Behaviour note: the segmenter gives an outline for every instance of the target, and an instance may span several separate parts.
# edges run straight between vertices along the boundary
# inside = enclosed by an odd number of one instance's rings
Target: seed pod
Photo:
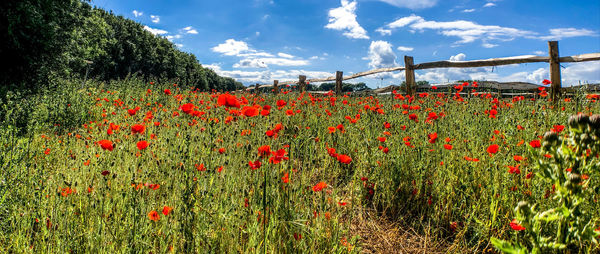
[[[530,213],[531,209],[529,203],[526,201],[520,201],[515,209],[517,213],[519,213],[527,217]]]
[[[577,184],[581,183],[581,181],[582,179],[580,174],[570,174],[569,178],[570,182],[574,183],[572,184]]]
[[[582,114],[578,114],[570,117],[568,123],[571,128],[579,129],[580,130],[584,130],[589,123],[589,117],[586,115]]]
[[[598,114],[591,116],[589,119],[590,125],[592,129],[597,131],[598,130],[600,129],[600,114]]]
[[[546,142],[553,144],[553,143],[558,142],[558,140],[559,138],[557,133],[553,131],[549,131],[544,134],[543,141]]]

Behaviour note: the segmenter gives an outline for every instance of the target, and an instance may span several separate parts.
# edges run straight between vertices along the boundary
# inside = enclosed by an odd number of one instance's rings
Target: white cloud
[[[203,67],[211,69],[215,71],[218,75],[226,77],[230,77],[235,79],[246,84],[253,84],[257,83],[268,84],[272,84],[273,80],[279,80],[280,82],[287,81],[293,81],[297,80],[299,75],[306,75],[308,79],[317,78],[322,78],[334,76],[334,74],[332,73],[318,71],[296,70],[280,70],[272,71],[268,70],[260,71],[247,71],[235,70],[227,71],[222,69],[219,64],[212,64],[210,65],[203,65]]]
[[[288,58],[294,58],[294,56],[289,54],[283,53],[279,53],[277,54],[279,57]]]
[[[461,12],[465,13],[470,13],[476,11],[476,9],[466,9]]]
[[[159,23],[160,21],[160,17],[155,15],[150,15],[151,19],[152,22],[155,23]]]
[[[463,53],[459,53],[459,54],[452,56],[451,56],[449,60],[452,61],[464,61],[466,59],[466,55]]]
[[[369,60],[369,67],[373,68],[377,68],[390,67],[397,66],[396,60],[396,56],[392,49],[392,45],[388,42],[384,41],[372,41],[369,48],[368,56],[362,59]]]
[[[296,56],[284,53],[278,53],[276,57],[272,54],[262,51],[258,51],[249,47],[247,43],[243,41],[237,41],[234,39],[228,39],[223,43],[211,49],[214,52],[221,53],[222,55],[233,56],[244,58],[232,66],[235,68],[267,68],[271,65],[286,66],[302,66],[309,65],[309,61],[297,58]]]
[[[412,51],[415,49],[412,47],[399,46],[398,48],[397,46],[397,50],[402,51]]]
[[[170,41],[172,41],[174,39],[178,39],[182,38],[182,35],[180,34],[176,34],[178,35],[168,35],[164,37],[166,38]]]
[[[181,44],[176,44],[178,43],[174,44],[179,48],[181,48],[185,45]]]
[[[497,5],[496,4],[489,2],[484,5],[483,6],[484,8],[488,7],[492,7]]]
[[[168,33],[167,31],[159,29],[153,28],[146,26],[144,26],[144,29],[150,32],[155,35],[160,35]]]
[[[251,52],[247,53],[244,53],[236,55],[236,56],[241,57],[273,57],[275,56],[269,53],[263,52],[258,52],[255,50],[251,49],[249,51]]]
[[[484,43],[481,45],[485,48],[491,48],[499,46],[498,44]]]
[[[191,34],[198,34],[197,30],[190,26],[184,28],[182,29],[186,32],[184,33]]]
[[[391,35],[392,31],[389,29],[385,29],[381,27],[379,29],[378,27],[375,31],[381,34],[382,36]]]
[[[412,31],[437,30],[441,34],[445,36],[457,37],[460,39],[456,44],[468,43],[482,39],[491,40],[510,41],[517,37],[523,37],[530,36],[532,32],[522,30],[514,28],[505,27],[490,25],[482,25],[469,21],[461,20],[445,22],[432,21],[428,21],[419,16],[413,14],[399,19],[385,26],[389,29],[393,29],[407,27]]]
[[[309,62],[305,60],[298,60],[283,58],[247,58],[241,60],[237,63],[232,66],[235,68],[268,68],[269,65],[286,66],[304,66],[309,64]]]
[[[566,28],[558,28],[556,29],[550,29],[550,35],[540,37],[540,39],[545,40],[559,40],[563,38],[577,37],[586,36],[598,36],[597,32],[590,30],[586,29]]]
[[[132,12],[135,17],[138,17],[143,15],[143,12],[140,12],[136,10],[133,10]]]
[[[309,63],[307,60],[297,59],[277,58],[260,58],[258,59],[262,61],[265,63],[270,65],[289,66],[302,66],[309,65]]]
[[[547,53],[543,51],[534,51],[533,53],[536,55],[546,55]]]
[[[592,61],[594,62],[578,63],[571,63],[565,68],[561,70],[563,86],[567,86],[578,85],[581,80],[581,84],[590,83],[600,83],[600,61]]]
[[[387,27],[391,29],[403,27],[412,23],[418,23],[425,22],[425,20],[421,17],[414,14],[409,15],[411,16],[401,18],[387,25]]]
[[[549,29],[550,35],[546,36],[541,36],[536,32],[528,31],[515,28],[492,25],[482,25],[469,21],[464,20],[448,21],[429,21],[419,16],[412,14],[412,15],[398,19],[377,30],[386,30],[386,34],[391,34],[392,30],[407,27],[410,32],[429,30],[434,30],[445,36],[452,37],[457,37],[461,39],[454,44],[457,45],[473,42],[477,40],[484,40],[482,46],[487,48],[499,45],[491,43],[488,41],[510,41],[516,38],[522,38],[548,40],[556,40],[564,38],[587,36],[598,36],[598,32],[586,29],[566,28]]]
[[[384,2],[397,7],[413,9],[420,9],[432,7],[436,5],[438,1],[439,0],[380,0],[378,1]]]
[[[210,49],[214,52],[215,52],[230,56],[238,55],[241,53],[249,50],[249,48],[246,42],[241,41],[237,41],[234,39],[227,39],[224,43],[220,44],[217,46]]]
[[[366,30],[357,22],[355,13],[357,4],[356,1],[348,2],[348,0],[341,0],[341,7],[330,9],[328,14],[329,18],[329,23],[324,27],[333,30],[344,31],[343,35],[349,38],[358,39],[369,39],[369,37]]]
[[[264,62],[259,59],[242,59],[237,63],[233,65],[233,68],[266,68],[268,67]]]

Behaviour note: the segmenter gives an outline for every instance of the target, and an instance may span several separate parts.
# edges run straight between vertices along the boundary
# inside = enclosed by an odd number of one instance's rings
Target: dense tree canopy
[[[122,79],[128,77],[138,77],[148,81],[152,80],[176,82],[182,85],[196,87],[202,90],[234,90],[240,88],[242,84],[232,79],[218,76],[214,71],[202,67],[194,55],[178,50],[174,44],[162,37],[156,36],[145,30],[141,24],[101,9],[92,8],[86,1],[74,0],[25,0],[21,1],[0,1],[0,38],[3,42],[0,46],[0,58],[8,62],[5,68],[0,69],[0,84],[16,86],[34,90],[54,77],[69,78],[83,78],[87,77],[102,80]]]

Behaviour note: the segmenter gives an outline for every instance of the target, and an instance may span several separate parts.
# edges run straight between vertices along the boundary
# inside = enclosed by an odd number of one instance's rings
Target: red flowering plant
[[[600,153],[600,114],[591,116],[580,114],[569,117],[569,135],[562,136],[558,134],[564,128],[554,128],[545,134],[541,141],[533,142],[529,149],[532,158],[537,158],[535,165],[537,172],[546,184],[552,184],[554,202],[548,210],[542,211],[537,208],[541,205],[522,201],[515,208],[516,218],[510,222],[509,226],[521,236],[517,241],[508,241],[492,238],[491,242],[498,249],[506,253],[555,253],[569,251],[573,253],[590,253],[594,245],[598,245],[599,230],[594,230],[600,222],[600,218],[594,217],[594,213],[587,204],[594,203],[594,197],[600,189],[591,179],[590,174],[596,174],[600,172],[600,161],[597,157]]]

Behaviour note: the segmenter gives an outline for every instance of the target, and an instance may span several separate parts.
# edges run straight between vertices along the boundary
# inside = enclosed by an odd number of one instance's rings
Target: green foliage
[[[230,78],[219,77],[214,71],[202,67],[194,55],[178,50],[174,44],[162,37],[156,36],[145,30],[141,24],[104,10],[92,8],[86,1],[74,0],[27,0],[23,1],[2,1],[0,7],[0,39],[4,42],[0,46],[0,59],[10,59],[11,63],[0,71],[0,84],[12,86],[9,90],[20,89],[35,92],[57,79],[77,78],[82,79],[90,78],[104,81],[124,79],[130,77],[139,77],[145,81],[170,82],[197,88],[204,91],[214,90],[236,90],[242,88],[242,84]],[[5,91],[0,96],[4,97]]]
[[[598,243],[597,238],[600,234],[599,230],[595,229],[600,220],[595,212],[586,209],[585,204],[598,201],[593,199],[598,193],[598,180],[589,178],[591,174],[600,172],[600,161],[598,157],[600,150],[600,115],[587,116],[580,114],[571,117],[568,122],[569,134],[565,136],[559,134],[561,130],[554,130],[546,133],[542,139],[541,148],[531,147],[530,151],[532,158],[536,158],[536,173],[548,184],[552,184],[554,204],[548,210],[538,209],[539,205],[523,201],[519,203],[515,210],[517,216],[516,221],[520,222],[525,229],[522,237],[518,238],[514,246],[505,241],[492,239],[492,243],[500,250],[506,253],[516,253],[525,249],[527,253],[572,252],[583,252],[590,253]]]
[[[371,89],[363,82],[355,83],[357,84],[351,83],[347,83],[343,82],[342,85],[342,92],[351,92],[366,91]],[[328,83],[323,83],[317,86],[318,85],[313,85],[311,84],[307,86],[307,90],[310,91],[335,91],[335,83],[330,82]]]

